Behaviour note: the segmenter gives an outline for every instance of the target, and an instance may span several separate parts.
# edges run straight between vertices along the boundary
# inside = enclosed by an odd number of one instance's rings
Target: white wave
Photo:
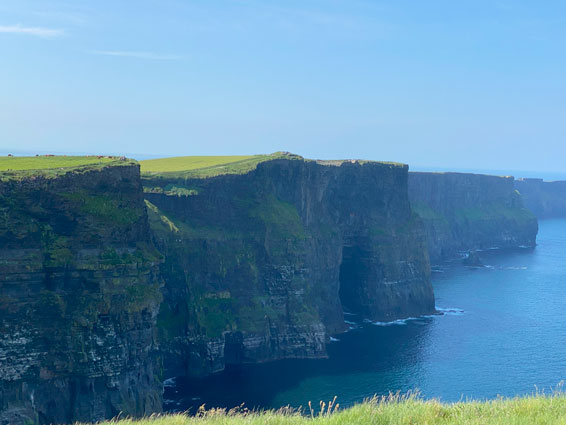
[[[332,337],[330,337],[330,342],[339,342],[340,340],[340,339]]]
[[[436,306],[436,313],[428,315],[424,315],[416,317],[411,317],[389,321],[379,321],[373,322],[367,319],[363,319],[365,323],[370,323],[376,326],[396,326],[405,325],[411,322],[416,322],[415,324],[421,325],[425,325],[428,320],[441,316],[448,315],[464,315],[464,310],[457,308],[445,308]]]
[[[506,267],[505,270],[526,270],[529,268],[525,266],[508,266],[510,267]]]
[[[407,319],[398,319],[398,320],[387,322],[372,322],[373,325],[380,326],[385,326],[402,325],[406,325],[407,323]]]
[[[410,318],[401,319],[393,320],[395,321],[382,322],[376,321],[378,322],[372,322],[373,325],[380,326],[393,326],[397,325],[397,326],[401,325],[405,325],[412,321],[414,321],[420,319],[420,317],[408,317]]]
[[[360,325],[357,324],[353,324],[349,326],[348,329],[347,329],[342,333],[346,333],[360,328]]]
[[[344,319],[344,323],[351,325],[357,325],[357,323],[351,321],[345,320]]]
[[[464,314],[464,310],[457,308],[446,308],[438,307],[437,305],[436,309],[440,314],[441,315],[462,315]]]
[[[176,386],[176,377],[174,377],[172,378],[167,379],[163,382],[163,386],[171,388]]]

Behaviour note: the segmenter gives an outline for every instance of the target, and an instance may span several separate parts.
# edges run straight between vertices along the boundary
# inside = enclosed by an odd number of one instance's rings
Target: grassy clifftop
[[[63,156],[41,155],[43,156],[23,157],[0,157],[0,180],[18,179],[33,176],[54,177],[75,170],[90,170],[107,166],[122,165],[130,165],[135,162],[124,157],[100,156]]]
[[[180,178],[205,178],[228,174],[245,174],[255,169],[257,165],[263,162],[280,159],[313,161],[291,153],[285,152],[275,152],[277,153],[246,156],[193,156],[173,157],[140,161],[142,174],[145,178],[154,176],[173,179]],[[345,162],[369,163],[373,163],[378,161],[358,160],[321,160],[316,162],[322,165],[333,166],[339,166]],[[402,164],[387,162],[379,162],[381,163],[394,166],[405,166]]]
[[[412,397],[402,400],[372,400],[345,410],[334,412],[334,408],[330,408],[333,412],[328,414],[328,406],[324,406],[327,414],[317,415],[304,414],[287,410],[259,412],[212,410],[193,417],[181,414],[160,416],[139,420],[128,419],[110,422],[119,425],[221,425],[262,425],[266,424],[289,425],[306,425],[310,424],[329,425],[484,425],[555,425],[566,424],[566,396],[560,393],[550,396],[535,396],[511,399],[500,399],[484,402],[463,402],[446,405],[436,401],[424,401]]]
[[[146,176],[159,176],[171,178],[203,178],[226,174],[244,174],[256,168],[258,164],[267,161],[278,159],[302,159],[299,156],[283,152],[279,152],[271,154],[263,155],[241,156],[190,156],[165,158],[140,161],[142,174]]]

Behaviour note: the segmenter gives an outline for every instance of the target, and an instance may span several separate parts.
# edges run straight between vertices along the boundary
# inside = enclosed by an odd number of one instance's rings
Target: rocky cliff
[[[128,415],[139,415],[161,410],[161,390],[155,353],[155,320],[160,300],[159,256],[151,242],[137,163],[119,161],[103,166],[89,166],[63,171],[0,173],[0,423],[69,423],[77,421],[94,421],[112,417],[121,412]]]
[[[549,218],[566,217],[566,181],[562,181],[546,182],[541,179],[519,179],[515,181],[515,186],[522,196],[526,207],[532,211],[539,218]]]
[[[524,207],[520,194],[514,189],[514,178],[460,173],[434,173],[412,172],[409,175],[409,196],[413,210],[422,218],[426,229],[430,257],[432,262],[438,262],[455,256],[459,252],[497,247],[503,248],[535,245],[538,228],[536,217]]]
[[[202,375],[221,370],[228,363],[258,362],[286,358],[316,358],[326,356],[325,346],[329,335],[344,330],[343,308],[373,320],[389,320],[434,312],[434,298],[429,278],[429,265],[424,232],[420,219],[411,212],[407,192],[408,168],[401,165],[353,161],[319,162],[291,157],[263,162],[250,172],[203,178],[192,175],[154,174],[143,179],[151,227],[156,244],[163,254],[164,299],[158,321],[161,348],[167,375]]]

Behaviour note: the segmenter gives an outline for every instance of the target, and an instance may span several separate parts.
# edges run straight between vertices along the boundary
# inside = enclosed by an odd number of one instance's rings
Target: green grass
[[[46,177],[54,177],[76,169],[90,169],[102,167],[109,165],[130,165],[135,162],[131,160],[122,161],[117,157],[79,156],[44,156],[24,157],[0,157],[0,180],[15,179],[38,175]]]
[[[193,170],[214,167],[221,167],[236,162],[245,162],[254,158],[267,155],[251,155],[247,156],[193,156],[173,157],[140,161],[143,172],[176,172]]]
[[[212,177],[225,174],[244,174],[255,169],[259,163],[276,159],[301,159],[299,156],[282,152],[278,152],[273,154],[263,155],[239,156],[194,156],[176,157],[148,160],[140,161],[142,174],[145,176],[160,176],[172,178],[199,178]]]
[[[297,155],[286,152],[277,152],[270,154],[243,156],[195,156],[175,157],[140,161],[142,175],[147,178],[156,177],[177,179],[182,178],[205,178],[228,174],[245,174],[255,169],[259,163],[279,159],[312,161],[327,166],[339,166],[344,163],[351,162],[362,164],[373,163],[377,163],[390,166],[398,166],[403,167],[406,165],[400,163],[359,160],[309,160]]]
[[[547,396],[537,395],[522,398],[500,399],[483,402],[476,401],[445,404],[435,401],[424,401],[415,396],[403,397],[394,396],[389,398],[373,399],[345,410],[341,410],[334,405],[324,405],[323,414],[312,413],[308,407],[302,411],[287,409],[272,411],[251,412],[241,408],[230,411],[220,410],[199,411],[195,417],[182,414],[155,416],[140,420],[124,419],[111,422],[121,425],[261,425],[267,424],[278,425],[367,425],[543,425],[555,425],[566,424],[566,396],[562,393],[555,393]]]
[[[117,158],[109,158],[107,157],[99,158],[95,156],[40,156],[36,157],[0,157],[0,171],[6,171],[10,170],[14,171],[33,170],[76,167],[113,162]]]

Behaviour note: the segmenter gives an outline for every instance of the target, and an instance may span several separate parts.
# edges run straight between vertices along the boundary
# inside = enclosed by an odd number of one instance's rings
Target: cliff
[[[390,320],[434,312],[434,298],[429,278],[429,265],[422,222],[411,211],[407,194],[408,167],[402,165],[354,161],[316,162],[285,154],[275,159],[259,161],[240,173],[229,167],[215,165],[201,175],[194,171],[184,173],[156,172],[145,174],[143,180],[151,228],[155,241],[165,258],[161,271],[165,281],[164,299],[158,319],[160,344],[167,376],[207,374],[224,369],[224,365],[289,358],[316,358],[326,356],[325,346],[329,335],[344,330],[343,307],[372,320]]]
[[[155,352],[155,322],[160,300],[159,255],[151,243],[138,166],[131,161],[86,161],[87,165],[69,168],[59,166],[72,162],[70,158],[46,159],[36,160],[53,167],[41,171],[26,169],[25,161],[12,161],[10,167],[24,164],[19,170],[0,172],[0,423],[69,423],[77,421],[94,421],[112,417],[121,412],[127,415],[146,414],[161,410],[161,392]]]
[[[566,181],[562,181],[546,182],[541,179],[519,179],[515,181],[515,187],[521,194],[523,198],[525,206],[533,212],[539,218],[549,218],[566,217]]]
[[[409,174],[409,196],[413,210],[420,216],[425,225],[427,235],[430,258],[433,263],[456,256],[461,251],[480,250],[494,247],[503,248],[535,245],[538,228],[536,217],[524,207],[520,194],[514,189],[514,178],[460,173],[434,173],[413,172]]]

